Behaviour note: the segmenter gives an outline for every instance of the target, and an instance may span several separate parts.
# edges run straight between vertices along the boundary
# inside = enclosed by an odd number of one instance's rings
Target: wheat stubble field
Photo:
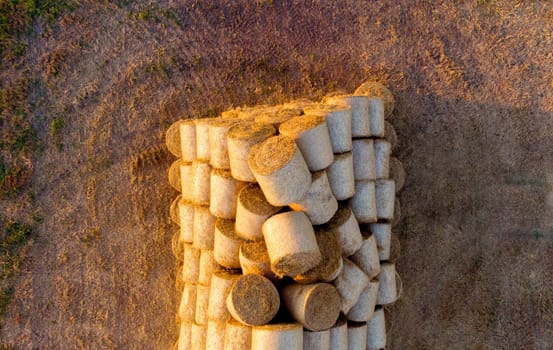
[[[389,309],[389,349],[552,349],[553,341],[553,3],[546,1],[465,1],[461,2],[407,1],[313,1],[170,1],[68,2],[53,11],[54,5],[38,1],[35,9],[13,0],[2,2],[1,188],[0,212],[2,264],[0,342],[6,349],[168,349],[179,336],[175,317],[179,296],[175,286],[176,265],[171,250],[171,238],[176,228],[169,219],[168,207],[175,193],[168,184],[166,170],[172,161],[163,142],[165,130],[175,119],[214,116],[231,106],[277,103],[300,97],[316,99],[333,90],[351,92],[365,80],[379,80],[388,86],[397,100],[391,119],[400,138],[397,153],[409,176],[401,196],[403,218],[397,229],[401,244],[401,257],[397,264],[405,286],[402,299]]]

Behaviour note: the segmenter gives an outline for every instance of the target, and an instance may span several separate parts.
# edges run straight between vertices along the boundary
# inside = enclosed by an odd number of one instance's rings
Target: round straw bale
[[[196,139],[196,159],[209,163],[211,154],[210,150],[209,135],[209,124],[212,119],[210,118],[203,118],[201,119],[195,119]]]
[[[240,264],[243,274],[247,274],[252,273],[261,275],[269,279],[274,282],[278,282],[278,278],[271,269],[271,265],[266,246],[264,241],[258,241],[254,242],[243,242],[239,251],[239,258]]]
[[[192,322],[195,320],[196,298],[196,285],[191,283],[185,283],[184,286],[179,306],[178,312],[178,316],[181,322]]]
[[[390,259],[391,237],[391,223],[374,223],[370,225],[370,230],[373,234],[375,238],[377,246],[379,256],[379,260],[384,261]]]
[[[365,322],[371,319],[373,315],[376,304],[377,299],[377,295],[379,287],[379,279],[373,279],[360,295],[358,301],[350,310],[346,316],[347,319],[358,322]]]
[[[348,350],[348,334],[347,321],[341,316],[337,321],[335,325],[329,330],[330,334],[330,348],[333,350]]]
[[[271,269],[278,276],[294,276],[305,272],[319,264],[321,260],[321,255],[316,240],[313,228],[306,215],[301,212],[287,212],[274,215],[268,219],[263,225],[262,229],[269,256],[271,261]]]
[[[340,154],[335,154],[333,163],[326,169],[326,171],[332,192],[337,200],[344,200],[352,197],[355,192],[355,184],[353,162],[353,156],[352,151]]]
[[[194,350],[205,350],[207,334],[207,326],[205,325],[201,325],[196,323],[192,323],[191,328],[191,340],[190,342],[191,348],[189,349]]]
[[[192,202],[194,201],[193,192],[193,185],[194,175],[192,163],[184,163],[184,162],[180,164],[180,173],[181,193],[183,197],[186,201]]]
[[[187,283],[197,283],[199,276],[199,264],[201,251],[190,244],[186,243],[184,245],[184,253],[183,276],[183,281]]]
[[[183,120],[179,125],[181,157],[185,162],[193,162],[196,158],[196,135],[195,124],[194,120]]]
[[[394,216],[395,190],[395,184],[393,180],[386,180],[382,179],[376,181],[375,189],[376,193],[376,200],[377,218],[379,219],[391,221]]]
[[[225,334],[226,322],[221,322],[214,320],[208,320],[206,336],[206,346],[205,350],[224,350]]]
[[[377,211],[376,198],[375,181],[363,180],[354,182],[356,191],[353,197],[349,200],[349,204],[356,218],[359,223],[372,223],[377,221]]]
[[[251,350],[251,338],[252,328],[237,321],[233,319],[229,319],[226,324],[224,350]]]
[[[390,116],[393,110],[395,101],[393,96],[390,90],[381,83],[373,81],[368,81],[359,86],[355,91],[354,94],[359,95],[364,95],[368,97],[376,97],[381,98],[384,102],[384,112],[386,119]]]
[[[318,246],[322,256],[321,262],[318,265],[302,274],[294,276],[294,280],[299,283],[313,283],[317,281],[330,282],[334,280],[341,272],[343,266],[341,245],[336,231],[328,230],[320,230],[315,233]]]
[[[400,222],[401,218],[401,208],[399,199],[396,196],[394,204],[394,210],[392,222],[392,227],[395,227]]]
[[[341,247],[342,255],[347,257],[355,253],[362,245],[362,237],[359,225],[351,209],[347,206],[341,206],[326,226],[328,231],[333,231],[337,233],[339,242]]]
[[[397,143],[397,134],[392,124],[387,121],[385,123],[385,138],[391,145],[392,150],[396,147]]]
[[[352,150],[352,133],[351,120],[352,116],[350,107],[346,105],[332,105],[324,104],[319,107],[313,108],[307,108],[304,110],[307,115],[315,115],[324,117],[326,121],[332,146],[333,152],[334,154],[348,152]]]
[[[363,242],[359,250],[349,258],[371,279],[376,276],[380,273],[380,264],[378,251],[374,235],[365,232],[363,235]]]
[[[324,117],[315,115],[305,115],[292,118],[286,122],[281,124],[279,128],[279,132],[284,135],[294,139],[301,152],[310,171],[317,171],[327,168],[333,161],[333,155],[332,144],[330,140],[329,131]]]
[[[369,100],[367,96],[359,95],[342,95],[326,98],[325,102],[329,104],[346,105],[350,107],[352,112],[352,137],[367,137],[371,136],[369,113]]]
[[[180,227],[180,234],[179,238],[182,242],[193,243],[193,227],[194,209],[194,205],[186,201],[181,198],[178,202],[178,208]]]
[[[390,178],[394,180],[396,188],[396,193],[398,193],[403,189],[405,182],[405,177],[406,177],[404,168],[402,162],[398,159],[394,157],[391,157],[390,162]]]
[[[347,327],[348,331],[348,350],[365,350],[366,345],[367,333],[367,324],[363,322],[364,323],[356,322],[349,322]]]
[[[240,247],[244,240],[236,235],[234,229],[235,225],[234,221],[225,219],[217,219],[215,226],[214,247],[214,257],[216,262],[225,267],[231,269],[240,268],[239,251]]]
[[[210,163],[214,168],[223,169],[230,169],[227,139],[227,134],[230,128],[240,122],[240,119],[230,119],[214,118],[209,124],[209,133],[210,155]]]
[[[210,189],[211,167],[208,163],[198,161],[192,162],[192,172],[193,176],[192,183],[192,193],[193,203],[200,205],[209,205],[210,197]]]
[[[220,218],[229,219],[234,219],[236,214],[237,199],[239,191],[246,183],[237,180],[232,177],[230,171],[219,169],[213,169],[211,173],[210,188],[210,210],[212,214]]]
[[[212,215],[210,211],[208,206],[195,206],[194,214],[193,231],[193,243],[196,248],[201,249],[213,249],[216,217]]]
[[[247,274],[239,277],[233,285],[228,295],[226,302],[229,311],[233,318],[247,325],[253,326],[266,324],[274,318],[280,306],[280,300],[278,292],[275,286],[266,278],[260,275],[254,274]]]
[[[367,323],[367,339],[366,350],[380,350],[386,348],[386,332],[385,317],[383,309],[381,307],[377,307],[374,312],[373,316]]]
[[[195,319],[195,323],[203,325],[207,325],[208,317],[208,313],[209,297],[210,287],[198,284],[196,286],[196,302]]]
[[[302,199],[309,189],[311,182],[311,175],[303,157],[295,142],[289,138],[283,135],[271,137],[262,143],[252,146],[248,159],[248,163],[268,202],[275,206],[287,205],[295,201]]]
[[[235,125],[230,128],[227,134],[228,151],[229,155],[229,161],[232,177],[240,181],[255,182],[255,177],[248,165],[248,155],[252,146],[259,143],[276,134],[276,129],[271,125],[249,122],[244,122]]]
[[[278,129],[280,125],[286,122],[292,118],[303,114],[303,110],[296,108],[288,108],[280,106],[275,106],[274,108],[266,110],[262,113],[255,117],[255,122],[263,124],[271,125]]]
[[[356,265],[348,259],[344,258],[343,261],[344,266],[343,267],[342,272],[333,282],[342,300],[341,305],[341,311],[346,315],[352,307],[357,303],[360,295],[369,283],[369,279],[365,273]]]
[[[172,202],[169,208],[169,216],[170,218],[175,224],[180,225],[180,220],[178,210],[178,205],[182,198],[182,196],[178,195]]]
[[[191,323],[187,322],[182,322],[180,325],[179,340],[178,338],[177,350],[189,350],[191,347]]]
[[[391,152],[391,145],[388,141],[382,140],[375,140],[374,143],[375,163],[375,167],[376,179],[389,179],[389,163]]]
[[[328,222],[333,216],[338,208],[338,203],[331,190],[327,175],[325,171],[319,171],[312,174],[312,180],[310,188],[304,197],[300,200],[289,204],[290,208],[296,211],[301,211],[305,213],[313,225],[319,225]]]
[[[165,136],[166,145],[170,153],[177,157],[181,158],[181,145],[180,128],[180,124],[184,121],[180,120],[177,120],[170,126],[166,132],[166,138]]]
[[[306,330],[304,328],[303,335],[303,349],[312,350],[331,350],[330,345],[330,330],[316,331],[317,332]]]
[[[249,184],[240,189],[238,196],[235,226],[236,234],[246,240],[252,240],[254,241],[263,240],[262,227],[265,220],[282,209],[280,206],[273,206],[268,202],[258,184]]]
[[[376,303],[379,305],[387,305],[393,303],[397,300],[397,296],[396,273],[395,264],[388,262],[383,262],[381,266],[381,272],[379,278],[380,282],[377,297]]]
[[[230,319],[230,314],[227,308],[226,303],[227,296],[228,296],[233,285],[240,276],[237,272],[221,270],[214,272],[211,278],[210,294],[207,312],[208,318],[222,322],[224,322]]]
[[[340,313],[341,303],[340,296],[333,285],[326,283],[317,283],[313,284],[293,284],[283,287],[280,292],[282,302],[295,320],[302,324],[307,329],[313,331],[318,331],[328,329],[334,325],[337,320]]]
[[[215,261],[214,254],[214,250],[207,250],[203,249],[205,250],[201,250],[199,264],[199,268],[198,283],[208,286],[211,284],[212,276],[215,272],[219,271],[222,267]]]
[[[355,180],[376,180],[376,163],[374,148],[374,144],[372,139],[354,139],[353,142],[353,149],[352,153],[353,157],[353,162],[354,176]]]
[[[379,98],[369,98],[369,114],[371,134],[372,137],[385,137],[385,130],[384,101]]]
[[[182,191],[181,180],[180,166],[185,163],[180,159],[176,159],[170,166],[168,170],[168,176],[169,184],[176,190],[180,192]]]
[[[252,332],[252,345],[251,350],[303,350],[303,329],[301,325],[297,323],[290,323],[286,324],[281,323],[275,324],[253,327]]]

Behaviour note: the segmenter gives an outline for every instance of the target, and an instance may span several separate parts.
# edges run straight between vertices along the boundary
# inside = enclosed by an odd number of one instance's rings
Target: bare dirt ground
[[[170,223],[167,208],[176,193],[167,185],[166,170],[172,160],[163,143],[164,130],[177,118],[212,116],[231,106],[284,101],[300,97],[319,98],[336,88],[351,92],[366,79],[384,82],[396,96],[396,108],[391,118],[399,137],[398,157],[403,161],[409,178],[401,195],[403,219],[397,230],[402,249],[398,267],[405,287],[401,301],[389,308],[389,349],[552,349],[553,337],[553,4],[548,1],[485,1],[445,2],[400,0],[371,2],[231,1],[175,1],[124,3],[78,2],[76,9],[61,16],[50,35],[30,37],[24,64],[41,83],[34,87],[35,113],[63,116],[65,123],[61,131],[62,151],[55,148],[46,122],[37,116],[32,123],[48,147],[34,158],[31,188],[43,217],[28,248],[11,303],[1,320],[0,341],[16,349],[169,349],[177,339],[176,315],[178,295],[175,285],[175,261],[171,252],[171,237],[176,227]],[[8,215],[16,215],[21,208],[14,201],[2,204]]]

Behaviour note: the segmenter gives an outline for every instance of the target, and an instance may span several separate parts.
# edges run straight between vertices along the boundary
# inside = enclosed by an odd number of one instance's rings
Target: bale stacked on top
[[[390,156],[397,138],[392,126],[386,120],[393,107],[393,97],[382,84],[370,82],[361,85],[354,95],[329,96],[322,104],[301,100],[278,106],[265,106],[228,110],[220,118],[178,121],[167,131],[167,148],[180,159],[174,162],[169,172],[171,186],[182,192],[171,206],[171,217],[182,227],[176,237],[183,248],[177,260],[183,260],[182,279],[184,287],[178,313],[181,333],[177,349],[205,348],[210,349],[379,349],[385,347],[386,334],[382,305],[393,303],[399,296],[394,262],[395,258],[391,228],[399,219],[399,208],[396,194],[403,185],[405,176],[401,162]]]

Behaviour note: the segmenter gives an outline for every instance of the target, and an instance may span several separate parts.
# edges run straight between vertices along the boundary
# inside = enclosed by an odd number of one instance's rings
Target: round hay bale
[[[193,243],[196,248],[208,250],[213,249],[216,217],[212,215],[210,211],[208,206],[195,206],[194,214],[193,231]]]
[[[191,326],[191,341],[190,339],[191,350],[205,350],[206,345],[207,331],[207,326],[205,325],[201,325],[196,323],[192,323]]]
[[[317,244],[313,228],[306,215],[301,212],[287,212],[274,215],[264,222],[262,229],[271,263],[271,269],[278,276],[293,276],[304,273],[321,262],[321,254]]]
[[[209,138],[209,125],[213,118],[202,118],[200,119],[195,119],[196,141],[196,158],[201,161],[209,163],[211,156],[211,152]]]
[[[367,324],[363,322],[347,322],[348,342],[348,349],[351,350],[356,349],[365,350],[366,345],[367,333]]]
[[[191,323],[187,322],[182,322],[179,327],[180,331],[179,332],[179,336],[177,346],[177,350],[189,350],[191,347],[191,332],[192,326],[191,328]]]
[[[371,319],[373,315],[377,300],[377,295],[379,287],[379,279],[374,279],[369,282],[369,284],[363,291],[360,295],[358,301],[350,310],[346,316],[347,319],[358,322],[365,322]]]
[[[276,134],[276,129],[271,125],[249,122],[244,122],[235,125],[230,128],[227,134],[227,138],[229,158],[229,162],[232,176],[237,180],[249,182],[256,182],[255,177],[248,165],[248,155],[252,146],[259,143]]]
[[[394,108],[395,101],[393,96],[390,90],[381,83],[374,81],[369,81],[362,84],[355,90],[354,95],[364,95],[368,97],[374,97],[381,98],[384,102],[384,110],[385,118],[388,118],[391,114]]]
[[[233,285],[241,275],[235,271],[226,271],[222,270],[213,273],[211,281],[210,292],[207,314],[209,319],[216,320],[220,322],[225,322],[230,319],[230,314],[227,308],[226,301],[227,298]]]
[[[193,191],[193,184],[194,176],[192,163],[184,163],[184,162],[180,164],[180,172],[181,192],[183,199],[190,202],[194,202]]]
[[[283,304],[295,320],[302,324],[307,329],[313,331],[319,331],[328,329],[334,325],[340,315],[341,301],[340,296],[333,285],[325,283],[317,283],[313,284],[293,284],[285,286],[280,290],[281,299]]]
[[[340,154],[335,154],[333,163],[326,169],[326,171],[332,192],[337,200],[344,200],[352,197],[355,192],[355,184],[353,162],[353,156],[352,151]]]
[[[210,210],[215,217],[226,219],[234,219],[236,214],[238,193],[247,183],[239,181],[232,177],[230,171],[219,169],[213,169],[211,173],[210,186]]]
[[[209,297],[210,287],[198,284],[196,286],[196,299],[195,322],[201,325],[207,325],[208,317],[208,313]]]
[[[196,131],[195,124],[194,120],[183,120],[179,125],[180,140],[181,152],[181,158],[186,162],[193,162],[196,158]]]
[[[179,240],[182,242],[193,243],[193,229],[194,209],[194,205],[191,203],[186,201],[181,198],[178,202],[178,212],[180,227],[180,231]]]
[[[181,297],[178,312],[178,316],[181,322],[192,322],[195,320],[196,300],[196,285],[191,283],[185,283]]]
[[[346,315],[350,310],[358,301],[359,297],[363,291],[368,285],[370,281],[366,274],[356,265],[348,259],[344,258],[343,261],[344,266],[343,267],[342,272],[333,282],[342,300],[341,305],[341,311]]]
[[[252,328],[237,321],[233,319],[229,319],[226,324],[224,350],[251,350],[251,340]]]
[[[271,264],[266,245],[264,241],[257,241],[255,242],[243,242],[239,251],[239,258],[240,264],[243,274],[259,274],[269,279],[275,283],[280,279],[278,278],[271,269]]]
[[[255,117],[255,122],[262,124],[271,125],[278,129],[281,125],[289,120],[294,117],[299,116],[303,114],[303,110],[298,108],[291,108],[280,106],[275,106],[274,108],[266,110],[261,113]]]
[[[238,119],[232,119],[214,118],[209,124],[208,128],[209,130],[210,158],[210,163],[214,168],[221,169],[229,169],[230,165],[228,151],[227,135],[230,128],[241,121]]]
[[[178,225],[180,225],[180,220],[178,210],[178,205],[182,197],[180,193],[172,202],[169,208],[169,216],[172,222]]]
[[[301,325],[297,323],[279,323],[275,324],[253,327],[252,332],[252,345],[251,350],[303,350],[303,329]]]
[[[390,259],[391,243],[391,223],[374,223],[370,225],[370,230],[373,234],[375,238],[377,246],[379,256],[379,260],[385,261]]]
[[[348,350],[348,334],[347,321],[341,316],[337,321],[335,325],[329,330],[330,334],[330,349],[335,350]]]
[[[381,271],[379,277],[380,282],[377,297],[376,303],[379,305],[386,305],[394,303],[397,299],[398,293],[397,294],[396,273],[395,264],[388,262],[383,262],[381,265]]]
[[[342,255],[347,257],[355,253],[362,245],[362,235],[357,221],[350,207],[346,206],[341,206],[326,226],[325,230],[336,232],[341,247]]]
[[[176,159],[170,166],[168,170],[168,176],[169,184],[176,190],[180,192],[182,191],[181,180],[180,166],[185,163],[180,159]]]
[[[199,205],[209,205],[210,201],[210,195],[211,167],[208,163],[200,161],[194,161],[192,164],[192,181],[191,188],[193,203]]]
[[[385,220],[389,221],[393,220],[394,215],[395,191],[395,182],[392,180],[388,180],[382,179],[376,181],[375,187],[376,195],[376,204],[377,218],[380,220]]]
[[[376,196],[375,181],[363,180],[354,182],[356,191],[353,197],[349,200],[349,204],[356,218],[359,223],[372,223],[377,222],[377,209]]]
[[[335,154],[352,151],[352,126],[351,122],[352,116],[350,107],[346,105],[338,105],[320,104],[319,106],[315,106],[304,109],[306,115],[311,115],[322,116],[325,120],[327,124],[333,152]]]
[[[206,336],[206,350],[224,350],[225,334],[226,322],[221,322],[214,320],[208,320]]]
[[[271,137],[262,143],[252,146],[248,159],[248,163],[268,202],[275,206],[283,206],[298,200],[302,199],[309,189],[311,182],[311,175],[303,157],[295,142],[289,138],[283,135]]]
[[[352,116],[352,138],[361,137],[370,137],[371,135],[369,112],[369,99],[363,95],[339,95],[341,96],[336,96],[325,98],[325,103],[329,104],[346,105],[351,108]]]
[[[181,158],[181,152],[180,124],[184,121],[180,120],[176,120],[167,130],[165,139],[167,148],[175,157]]]
[[[303,349],[331,350],[330,345],[330,330],[316,331],[311,331],[304,329],[303,334]]]
[[[377,276],[380,272],[381,267],[380,266],[379,256],[376,241],[374,235],[365,232],[363,235],[363,242],[359,250],[349,258],[353,262],[371,279]]]
[[[201,251],[190,244],[186,243],[184,245],[184,252],[183,277],[183,281],[187,283],[197,283],[199,276],[199,264]]]
[[[244,324],[252,326],[263,325],[267,323],[274,318],[280,306],[280,300],[278,292],[275,286],[266,278],[260,275],[254,274],[247,274],[239,277],[233,285],[228,295],[226,303],[229,311],[233,318]]]
[[[240,268],[239,251],[244,240],[235,234],[235,222],[231,220],[221,219],[217,219],[215,226],[214,243],[214,257],[216,262],[226,268],[233,269]]]
[[[341,245],[336,231],[328,230],[320,230],[315,233],[317,244],[321,253],[322,257],[321,261],[318,265],[302,274],[294,276],[294,280],[299,283],[305,284],[319,281],[326,282],[332,282],[341,272],[343,266]]]
[[[391,145],[388,141],[382,140],[375,140],[374,143],[375,165],[375,169],[376,179],[389,179],[389,166],[391,151]]]
[[[384,101],[379,98],[369,98],[369,115],[371,134],[372,137],[377,137],[381,138],[385,136],[385,124],[384,105]]]
[[[380,350],[386,348],[386,325],[384,312],[382,308],[377,306],[374,312],[373,316],[367,323],[367,339],[366,350]]]
[[[334,215],[338,208],[338,203],[331,190],[327,175],[325,171],[318,171],[312,174],[312,178],[311,185],[305,196],[300,200],[289,204],[290,208],[296,211],[301,211],[305,213],[313,225],[319,225],[328,222]]]
[[[352,153],[353,157],[354,180],[376,180],[376,171],[375,167],[376,163],[374,145],[373,139],[354,139],[353,142],[353,149]]]
[[[209,286],[211,283],[212,277],[214,273],[222,269],[222,267],[215,261],[214,254],[214,250],[207,250],[201,250],[200,256],[199,265],[198,283],[204,285]]]
[[[314,115],[303,115],[294,117],[280,125],[279,130],[281,134],[293,139],[299,148],[304,159],[310,171],[318,171],[327,168],[333,161],[333,152],[328,127],[326,123],[325,117]]]
[[[235,227],[236,234],[246,240],[250,240],[254,241],[263,240],[262,226],[266,219],[280,211],[283,207],[270,205],[258,184],[248,184],[239,191],[237,205]]]

